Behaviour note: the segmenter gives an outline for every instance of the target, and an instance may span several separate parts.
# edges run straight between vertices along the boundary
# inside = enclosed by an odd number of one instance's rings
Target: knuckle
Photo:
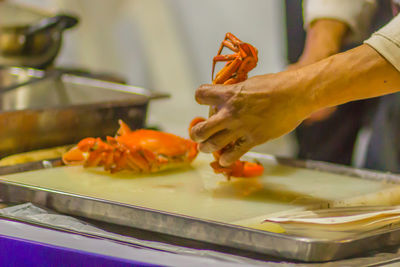
[[[229,93],[233,96],[239,97],[243,95],[243,93],[245,90],[245,85],[242,83],[238,83],[240,84],[234,84],[231,91]]]

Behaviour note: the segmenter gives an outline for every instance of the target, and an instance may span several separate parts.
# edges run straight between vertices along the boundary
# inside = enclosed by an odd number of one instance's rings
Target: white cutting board
[[[210,155],[200,154],[189,168],[149,175],[137,175],[127,172],[110,174],[99,168],[93,169],[85,169],[80,166],[59,167],[1,176],[0,179],[50,189],[146,207],[154,209],[222,222],[248,225],[250,218],[261,218],[269,214],[295,209],[304,209],[312,205],[318,207],[335,206],[358,205],[382,205],[396,204],[400,202],[400,186],[346,176],[326,173],[313,170],[283,166],[272,162],[264,163],[265,171],[263,177],[247,179],[234,179],[228,183],[222,175],[214,174],[208,163],[213,159]]]

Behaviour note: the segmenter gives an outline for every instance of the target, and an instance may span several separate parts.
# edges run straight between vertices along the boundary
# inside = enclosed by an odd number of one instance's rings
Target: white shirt
[[[398,15],[392,19],[389,23],[373,34],[366,40],[364,40],[368,37],[368,29],[377,4],[375,0],[304,0],[303,5],[303,11],[305,26],[306,28],[317,19],[326,18],[337,19],[347,24],[350,28],[350,32],[345,41],[363,41],[372,47],[394,66],[400,72],[400,15]]]

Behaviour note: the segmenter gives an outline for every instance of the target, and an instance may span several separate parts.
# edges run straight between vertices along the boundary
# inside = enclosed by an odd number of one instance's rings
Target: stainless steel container
[[[239,225],[204,219],[146,207],[146,203],[136,205],[83,195],[72,191],[58,188],[54,189],[54,184],[44,187],[23,182],[24,173],[42,169],[49,171],[51,167],[57,168],[62,165],[61,159],[55,159],[4,167],[0,167],[0,202],[11,203],[22,203],[31,202],[42,207],[46,207],[61,213],[72,215],[129,227],[138,232],[143,230],[152,231],[152,235],[157,236],[161,233],[170,237],[164,240],[172,240],[171,236],[183,238],[187,241],[193,240],[207,244],[204,248],[213,248],[210,244],[217,245],[227,251],[241,251],[249,256],[248,252],[257,253],[260,258],[261,254],[309,262],[318,262],[312,266],[320,266],[322,261],[331,261],[350,257],[386,247],[400,244],[400,224],[394,223],[375,230],[357,232],[331,238],[311,237],[286,233],[281,234],[245,227]],[[319,175],[339,174],[353,176],[361,180],[374,180],[393,183],[394,188],[400,181],[400,176],[393,174],[359,169],[322,162],[297,160],[282,158],[250,152],[245,155],[250,159],[257,160],[265,166],[274,166],[278,169],[280,165],[296,168],[304,168],[318,171]],[[19,173],[16,177],[17,182],[5,180],[4,174]],[[325,266],[350,266],[347,261],[340,264],[329,263]],[[360,260],[358,265],[351,266],[368,266]],[[325,206],[333,206],[333,203],[325,202]],[[152,177],[141,176],[145,179],[152,179]],[[58,178],[55,172],[51,172],[53,176]],[[70,231],[67,227],[63,226],[64,230]],[[160,198],[165,193],[160,191]],[[315,204],[308,208],[315,209]],[[264,260],[271,259],[266,255]],[[153,249],[160,249],[159,245]],[[369,266],[378,266],[373,263]],[[201,180],[195,182],[201,184]],[[248,201],[254,201],[251,197]],[[34,223],[39,224],[36,219]]]
[[[40,68],[49,66],[53,61],[57,55],[61,46],[63,31],[76,25],[78,22],[77,18],[69,15],[54,15],[20,6],[4,2],[0,2],[0,65],[37,67]]]
[[[85,137],[92,136],[103,137],[107,135],[114,135],[118,127],[118,119],[122,119],[134,129],[143,127],[145,123],[146,113],[149,100],[167,96],[162,94],[152,92],[142,88],[60,73],[47,76],[45,72],[33,69],[17,68],[0,68],[0,157],[16,153],[38,149],[74,143]],[[1,86],[1,82],[7,84],[7,86]],[[22,82],[22,86],[17,85]]]

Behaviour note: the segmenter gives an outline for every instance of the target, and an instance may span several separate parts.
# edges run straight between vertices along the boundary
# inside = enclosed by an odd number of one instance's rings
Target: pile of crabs
[[[132,131],[124,122],[119,120],[120,127],[115,137],[108,136],[106,140],[91,137],[81,140],[78,144],[63,155],[64,164],[71,165],[80,164],[86,167],[103,166],[105,170],[114,173],[123,170],[129,170],[138,173],[152,173],[172,168],[176,168],[188,165],[195,159],[198,153],[198,143],[169,133],[145,129]],[[225,66],[218,72],[213,80],[213,84],[232,84],[247,80],[247,73],[258,64],[257,49],[251,45],[240,40],[231,33],[227,33],[221,44],[217,55],[213,59],[212,76],[213,78],[216,63],[222,61],[226,62]],[[219,164],[219,158],[223,150],[235,144],[230,144],[225,148],[213,153],[215,161],[209,163],[216,173],[223,173],[227,178],[234,177],[249,177],[260,176],[264,169],[261,164],[238,160],[230,166],[224,167]],[[226,55],[220,54],[225,46],[236,53]],[[196,124],[205,120],[204,118],[195,118],[190,125],[189,130]],[[216,112],[215,108],[211,108],[210,117]]]

